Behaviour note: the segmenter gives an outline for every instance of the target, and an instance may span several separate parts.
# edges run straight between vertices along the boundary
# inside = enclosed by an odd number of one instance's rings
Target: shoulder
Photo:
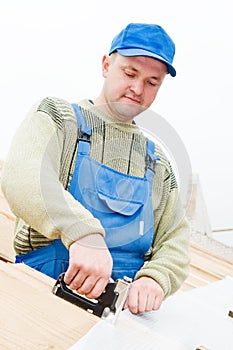
[[[166,181],[170,182],[170,185],[171,189],[177,188],[178,186],[176,176],[174,170],[175,164],[173,165],[163,149],[160,145],[156,144],[155,147],[155,155],[160,159],[156,162],[164,169],[164,182]]]
[[[163,147],[161,147],[157,142],[155,145],[155,154],[159,159],[159,163],[165,167],[165,168],[169,169],[170,167],[170,163],[168,158],[163,149]]]
[[[63,127],[64,122],[69,121],[77,122],[76,121],[74,111],[71,104],[67,101],[63,99],[56,97],[46,97],[40,101],[37,106],[37,112],[43,112],[49,115],[59,128]]]

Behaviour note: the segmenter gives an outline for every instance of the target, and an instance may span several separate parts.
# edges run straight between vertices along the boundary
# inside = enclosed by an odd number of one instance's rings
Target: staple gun
[[[111,323],[115,323],[121,310],[123,309],[128,293],[131,281],[133,281],[129,278],[125,276],[124,279],[119,279],[115,282],[108,283],[106,287],[104,292],[96,299],[90,299],[84,296],[79,294],[75,291],[71,290],[68,286],[64,281],[64,277],[65,273],[61,273],[52,289],[53,294],[74,304],[99,317],[103,319],[107,318],[111,320]]]

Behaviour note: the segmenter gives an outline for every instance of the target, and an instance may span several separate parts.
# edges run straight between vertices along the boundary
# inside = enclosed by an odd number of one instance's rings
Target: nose
[[[134,80],[136,81],[132,82],[130,87],[131,91],[133,91],[135,95],[141,95],[143,93],[144,89],[144,82],[140,80]]]

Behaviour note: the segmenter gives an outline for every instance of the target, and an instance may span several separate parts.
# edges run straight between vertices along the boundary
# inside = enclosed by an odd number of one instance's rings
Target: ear
[[[102,74],[105,79],[106,77],[109,69],[110,63],[110,58],[109,56],[105,54],[102,59]]]

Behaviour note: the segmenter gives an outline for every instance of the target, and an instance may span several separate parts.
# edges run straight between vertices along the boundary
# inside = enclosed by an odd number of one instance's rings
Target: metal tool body
[[[122,280],[120,279],[115,282],[108,283],[106,287],[104,292],[96,299],[89,299],[84,296],[79,294],[68,287],[64,281],[64,277],[65,273],[62,273],[58,278],[52,290],[53,294],[54,294],[76,305],[97,316],[102,318],[106,318],[110,315],[114,315],[112,322],[114,323],[123,307],[128,294],[130,284],[131,280],[126,277]]]

